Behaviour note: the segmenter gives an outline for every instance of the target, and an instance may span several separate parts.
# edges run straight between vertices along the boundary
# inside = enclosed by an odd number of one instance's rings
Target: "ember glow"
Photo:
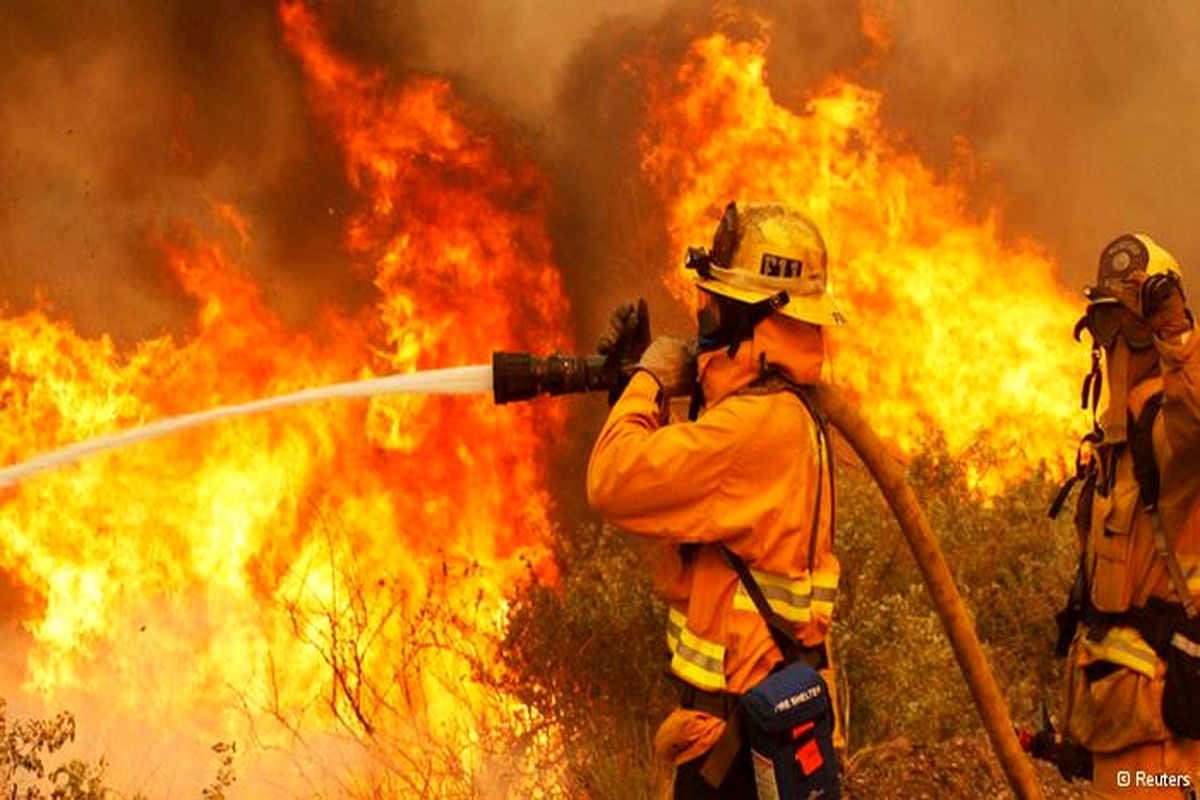
[[[694,42],[684,65],[651,89],[653,127],[643,139],[645,172],[657,187],[665,204],[673,251],[682,254],[688,245],[708,244],[724,203],[733,198],[787,201],[815,219],[829,246],[832,286],[851,324],[835,333],[832,380],[854,392],[871,424],[906,453],[916,453],[936,435],[943,435],[950,455],[971,464],[971,479],[982,489],[993,492],[1025,476],[1042,461],[1057,474],[1083,420],[1071,411],[1088,354],[1069,337],[1080,303],[1060,287],[1057,266],[1033,243],[1002,241],[995,218],[975,219],[965,209],[966,183],[938,176],[900,147],[879,120],[880,95],[842,78],[831,78],[812,95],[802,115],[777,104],[764,83],[766,42],[737,42],[717,34]],[[692,302],[690,283],[681,265],[664,276],[676,297]]]
[[[31,640],[19,686],[2,686],[12,710],[71,708],[98,721],[136,720],[137,747],[113,738],[99,744],[117,771],[157,797],[169,786],[192,797],[212,774],[207,746],[232,739],[241,745],[240,778],[254,797],[317,789],[407,796],[423,785],[444,796],[471,794],[483,775],[493,791],[520,786],[530,756],[494,750],[530,724],[530,711],[478,683],[478,669],[491,670],[509,593],[532,569],[548,577],[549,508],[542,443],[562,430],[562,407],[552,403],[496,408],[489,399],[403,397],[307,407],[229,422],[98,457],[7,490],[0,505],[0,567],[27,591]],[[0,459],[9,464],[61,445],[168,416],[329,383],[424,368],[486,363],[493,349],[566,350],[567,310],[543,221],[544,186],[528,165],[476,131],[446,82],[420,78],[396,87],[342,59],[326,45],[319,23],[303,5],[286,2],[280,9],[285,35],[302,68],[314,112],[344,153],[347,178],[363,199],[346,232],[348,259],[372,275],[380,297],[373,310],[353,318],[329,310],[315,330],[293,331],[276,317],[234,256],[252,240],[254,222],[226,203],[212,206],[224,236],[179,236],[162,245],[164,262],[196,307],[187,335],[147,340],[125,351],[106,338],[86,339],[44,308],[0,318],[3,396]]]

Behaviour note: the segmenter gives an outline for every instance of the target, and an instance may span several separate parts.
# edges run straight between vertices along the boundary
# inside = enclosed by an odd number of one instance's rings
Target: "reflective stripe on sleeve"
[[[1193,658],[1200,659],[1200,644],[1186,637],[1183,633],[1176,632],[1171,639],[1171,645]]]
[[[818,570],[813,572],[813,594],[812,606],[814,613],[832,619],[838,588],[839,572]]]
[[[692,632],[682,622],[685,615],[672,608],[668,620],[667,640],[672,654],[670,668],[675,674],[695,686],[710,691],[724,691],[726,684],[724,661],[725,649],[723,645],[703,639]]]
[[[681,611],[673,607],[669,611],[666,629],[666,639],[669,652],[674,655],[678,646],[680,634],[686,623],[686,615]]]

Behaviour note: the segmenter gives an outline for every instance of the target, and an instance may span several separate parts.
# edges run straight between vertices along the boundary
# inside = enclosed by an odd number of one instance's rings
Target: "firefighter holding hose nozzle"
[[[1093,408],[1093,429],[1081,443],[1076,472],[1055,498],[1050,515],[1059,513],[1073,484],[1081,485],[1075,520],[1081,548],[1079,570],[1068,606],[1059,616],[1059,653],[1067,658],[1061,737],[1045,731],[1040,737],[1043,750],[1073,754],[1064,773],[1093,779],[1093,798],[1193,797],[1200,782],[1200,388],[1200,340],[1186,305],[1178,266],[1172,256],[1143,234],[1119,236],[1101,254],[1097,284],[1084,290],[1090,304],[1075,330],[1077,339],[1086,329],[1093,338],[1092,370],[1083,384],[1084,405]],[[1099,414],[1102,385],[1108,388],[1108,406]]]
[[[825,355],[823,327],[844,322],[827,289],[827,253],[821,234],[810,220],[783,204],[728,204],[709,250],[693,248],[687,257],[701,295],[696,342],[660,337],[649,344],[644,312],[631,305],[617,310],[601,343],[601,351],[638,364],[616,401],[595,445],[588,468],[588,500],[606,519],[653,543],[655,586],[670,608],[665,627],[670,673],[679,690],[679,706],[659,727],[655,748],[676,765],[674,798],[838,797],[836,741],[840,742],[828,638],[840,571],[834,551],[834,474],[830,436],[812,389],[821,376]],[[691,396],[689,420],[668,424],[670,399]]]

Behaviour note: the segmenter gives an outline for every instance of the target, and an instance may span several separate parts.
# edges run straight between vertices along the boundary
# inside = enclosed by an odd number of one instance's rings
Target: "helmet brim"
[[[775,312],[791,318],[820,326],[838,326],[846,324],[847,320],[828,293],[804,296],[789,293],[789,302]],[[705,291],[745,303],[755,303],[773,296],[776,292],[732,286],[722,281],[710,278],[695,281],[697,287]]]

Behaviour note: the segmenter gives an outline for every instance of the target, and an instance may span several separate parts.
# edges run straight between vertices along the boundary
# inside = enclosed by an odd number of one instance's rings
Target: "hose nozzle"
[[[494,352],[493,357],[493,395],[496,404],[527,400],[542,394],[556,395],[610,390],[620,385],[624,378],[624,372],[620,367],[611,365],[606,357],[598,355],[590,356],[570,356],[557,353],[544,357],[523,353]]]

